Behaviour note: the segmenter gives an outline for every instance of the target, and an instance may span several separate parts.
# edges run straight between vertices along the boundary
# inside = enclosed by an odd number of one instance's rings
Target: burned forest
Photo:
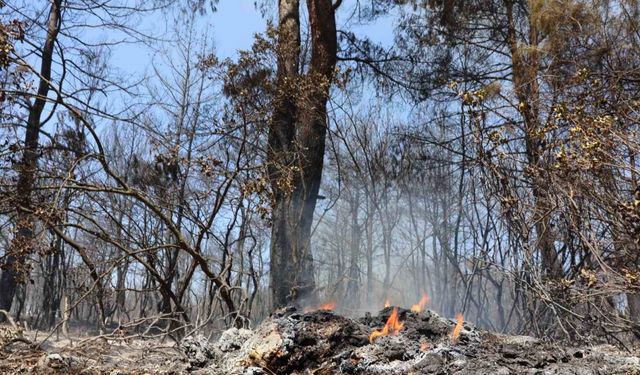
[[[585,374],[640,374],[640,1],[631,0],[0,0],[0,374],[211,374],[215,375],[334,374]]]

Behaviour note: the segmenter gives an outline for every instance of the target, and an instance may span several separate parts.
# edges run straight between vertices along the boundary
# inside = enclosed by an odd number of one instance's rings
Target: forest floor
[[[34,339],[35,331],[25,331],[22,336],[35,345],[22,341],[15,341],[5,346],[0,352],[0,374],[48,374],[52,373],[65,374],[108,374],[112,375],[123,374],[185,374],[190,366],[186,356],[182,353],[177,345],[169,339],[164,342],[160,340],[139,339],[121,340],[110,340],[96,337],[88,338],[80,333],[71,335],[71,339],[56,339],[55,335],[43,341]]]
[[[547,342],[529,337],[501,335],[479,329],[466,322],[445,319],[430,311],[416,313],[402,309],[385,308],[378,315],[352,319],[328,311],[298,312],[294,309],[282,310],[266,320],[254,330],[232,329],[225,331],[217,341],[211,342],[200,336],[186,338],[179,343],[154,339],[110,339],[78,336],[60,340],[54,336],[42,341],[42,331],[37,341],[34,332],[15,333],[9,326],[0,326],[0,374],[163,374],[251,374],[255,375],[294,374],[485,374],[497,375],[518,374],[546,375],[551,374],[600,375],[611,374],[640,375],[640,347],[622,349],[609,345],[585,345],[573,347],[565,344]]]

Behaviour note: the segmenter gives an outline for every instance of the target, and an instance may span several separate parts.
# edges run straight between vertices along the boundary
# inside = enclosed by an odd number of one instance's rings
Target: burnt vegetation
[[[640,373],[640,47],[640,3],[636,0],[287,0],[246,2],[265,27],[229,57],[220,55],[213,46],[235,30],[211,29],[227,8],[219,1],[65,0],[0,0],[0,324],[0,371],[111,371],[117,364],[91,357],[91,351],[107,355],[112,347],[131,347],[130,365],[144,371],[171,372],[367,374],[422,373]],[[143,364],[136,355],[157,347],[157,358]],[[176,355],[177,367],[153,368]]]

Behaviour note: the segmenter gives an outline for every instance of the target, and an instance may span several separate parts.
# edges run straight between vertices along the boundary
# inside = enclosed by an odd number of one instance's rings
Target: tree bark
[[[51,4],[46,37],[42,50],[42,57],[37,95],[29,111],[26,127],[24,151],[21,163],[18,171],[19,175],[16,187],[17,206],[16,225],[16,233],[7,255],[0,280],[0,308],[9,311],[18,286],[29,273],[25,263],[29,254],[34,251],[34,227],[36,219],[32,213],[32,193],[35,185],[38,154],[39,137],[42,115],[50,88],[51,72],[55,42],[59,32],[61,23],[61,6],[62,0],[52,0]]]
[[[554,244],[555,240],[552,228],[552,224],[548,217],[551,210],[551,200],[546,188],[548,183],[544,174],[547,167],[543,161],[543,155],[544,149],[536,135],[541,128],[539,104],[540,98],[537,75],[540,68],[540,56],[536,49],[539,43],[538,38],[538,31],[533,20],[529,19],[529,45],[534,47],[525,54],[518,45],[516,38],[516,28],[513,13],[513,2],[505,1],[508,20],[507,42],[511,53],[514,90],[519,103],[519,109],[524,120],[526,157],[528,164],[534,172],[531,182],[531,187],[534,200],[534,214],[533,219],[537,239],[536,246],[541,256],[543,269],[547,277],[552,278],[562,277],[562,267],[561,260]]]
[[[336,63],[337,41],[334,4],[329,0],[307,0],[311,37],[311,59],[309,71],[303,75],[299,72],[300,30],[299,0],[279,0],[279,18],[277,92],[274,104],[274,111],[269,131],[268,169],[274,198],[270,255],[270,280],[274,307],[281,307],[311,296],[315,286],[310,240],[314,210],[316,205],[322,174],[325,146],[327,113],[326,109],[331,81]]]
[[[349,270],[347,286],[345,294],[345,300],[347,307],[354,308],[354,309],[358,307],[360,302],[360,275],[359,260],[361,237],[361,225],[358,219],[358,214],[360,207],[360,192],[357,188],[350,200],[351,225],[350,232],[351,232],[349,262]]]

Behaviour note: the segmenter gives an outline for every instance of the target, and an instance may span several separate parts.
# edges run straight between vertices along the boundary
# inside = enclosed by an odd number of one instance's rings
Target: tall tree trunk
[[[513,2],[505,1],[508,20],[507,42],[511,53],[514,90],[519,103],[519,109],[524,120],[526,154],[528,163],[534,174],[531,181],[534,209],[533,221],[537,239],[536,246],[541,256],[543,269],[546,275],[551,278],[559,278],[562,274],[562,263],[554,245],[555,241],[551,223],[548,217],[551,210],[551,200],[547,191],[548,182],[543,174],[547,167],[543,160],[544,149],[537,135],[541,129],[539,104],[540,98],[537,75],[540,68],[540,55],[536,48],[539,44],[538,37],[538,30],[533,19],[529,19],[529,36],[528,45],[532,47],[527,50],[518,45],[513,6]]]
[[[360,208],[360,192],[357,188],[350,201],[351,221],[351,225],[350,229],[351,235],[349,261],[349,270],[347,286],[345,296],[346,305],[351,308],[358,308],[360,301],[360,277],[359,260],[361,237],[361,226],[358,220],[358,215]]]
[[[51,253],[47,254],[42,260],[44,264],[43,270],[44,272],[44,279],[42,297],[42,319],[38,324],[41,329],[48,329],[54,326],[57,313],[59,309],[62,290],[62,276],[60,271],[61,255],[63,252],[64,244],[61,237],[55,235],[55,243],[51,250]]]
[[[0,280],[0,308],[9,311],[18,285],[28,274],[28,269],[25,264],[29,254],[33,252],[34,244],[34,228],[36,217],[31,213],[32,207],[32,192],[35,185],[38,156],[39,135],[42,115],[50,88],[51,72],[55,42],[59,32],[61,23],[61,6],[62,0],[52,0],[51,5],[46,38],[42,50],[42,57],[37,95],[29,111],[27,122],[23,157],[18,170],[19,175],[16,187],[16,200],[18,212],[16,218],[16,233],[7,255]]]
[[[311,61],[309,71],[303,75],[299,73],[300,27],[299,0],[279,0],[278,91],[274,104],[274,112],[269,131],[269,143],[268,166],[274,198],[270,256],[270,280],[274,307],[280,307],[310,296],[315,288],[310,240],[313,218],[322,174],[326,133],[326,105],[336,61],[337,43],[335,16],[336,6],[329,0],[307,0],[311,33]]]
[[[373,265],[374,251],[373,233],[374,229],[373,224],[373,216],[371,212],[371,207],[374,205],[371,202],[371,197],[367,191],[366,202],[366,218],[365,220],[366,248],[366,304],[371,305],[374,301],[374,269]]]

